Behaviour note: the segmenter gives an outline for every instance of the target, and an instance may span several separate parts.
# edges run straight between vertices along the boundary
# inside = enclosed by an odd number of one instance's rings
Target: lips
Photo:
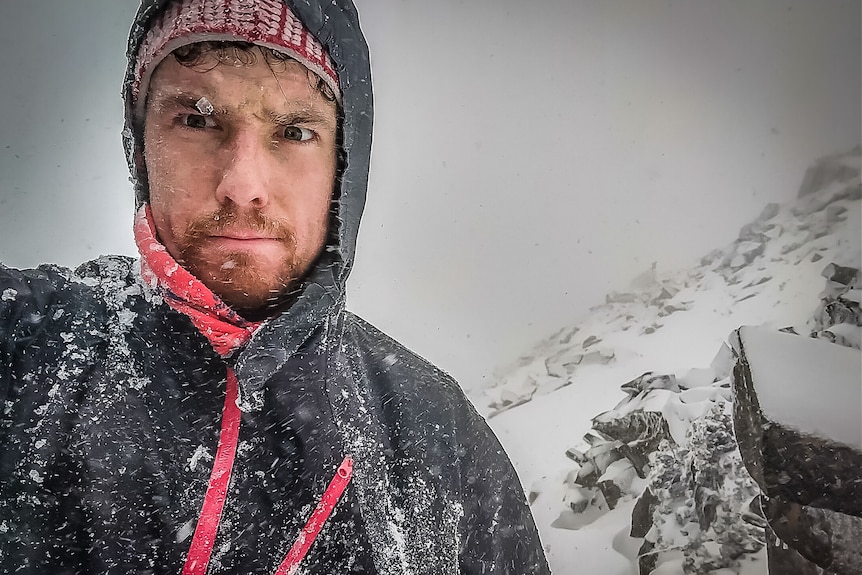
[[[260,230],[247,230],[223,230],[213,231],[206,235],[205,241],[215,248],[232,252],[242,252],[257,253],[261,255],[282,249],[284,239]]]
[[[274,236],[261,234],[260,232],[221,232],[210,235],[211,237],[219,239],[237,240],[242,241],[265,240],[273,240],[277,241],[282,239]]]
[[[226,247],[248,249],[282,243],[282,239],[269,236],[265,236],[249,234],[242,235],[228,234],[209,235],[208,241]]]
[[[209,248],[224,256],[230,254],[243,254],[260,257],[270,260],[284,258],[286,249],[289,253],[295,249],[295,241],[290,227],[284,223],[267,217],[258,212],[247,214],[238,214],[225,210],[197,220],[190,228],[186,235],[188,247],[196,246],[195,251],[200,252],[202,258],[210,258],[205,253]]]

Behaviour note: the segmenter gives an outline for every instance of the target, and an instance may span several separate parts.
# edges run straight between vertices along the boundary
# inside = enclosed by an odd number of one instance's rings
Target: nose
[[[237,134],[225,151],[224,162],[221,179],[216,188],[216,197],[220,204],[230,202],[239,207],[250,207],[261,208],[267,204],[269,200],[264,150],[262,144],[249,135]]]

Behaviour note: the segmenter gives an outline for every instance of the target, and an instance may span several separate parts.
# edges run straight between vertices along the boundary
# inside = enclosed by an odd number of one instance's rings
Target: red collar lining
[[[141,272],[144,279],[149,285],[160,288],[167,304],[176,310],[188,316],[196,327],[210,342],[213,347],[220,355],[225,356],[246,343],[262,322],[251,322],[243,318],[226,304],[199,280],[179,264],[156,238],[155,230],[149,205],[145,204],[138,211],[135,218],[134,235],[141,257]]]

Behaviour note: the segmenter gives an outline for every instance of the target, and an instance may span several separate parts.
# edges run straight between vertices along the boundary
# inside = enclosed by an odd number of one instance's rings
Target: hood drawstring
[[[352,477],[353,467],[353,461],[350,456],[346,456],[339,467],[315,509],[297,538],[294,544],[274,575],[294,575],[298,569],[300,564],[342,495]]]
[[[156,238],[149,205],[144,204],[136,214],[134,230],[135,240],[141,254],[142,277],[153,288],[159,288],[169,306],[189,317],[197,329],[208,339],[215,350],[223,357],[245,344],[262,322],[249,322],[237,314],[201,282],[178,264]],[[200,514],[181,575],[205,575],[210,560],[230,482],[238,441],[241,419],[241,413],[238,406],[238,381],[234,370],[228,366],[226,377],[226,392],[217,451]],[[352,477],[353,461],[350,456],[346,456],[293,545],[276,571],[274,575],[294,575],[327,520],[336,506]]]

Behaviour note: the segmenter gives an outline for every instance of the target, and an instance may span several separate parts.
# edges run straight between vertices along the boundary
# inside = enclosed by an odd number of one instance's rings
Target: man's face
[[[254,49],[255,63],[235,66],[222,63],[203,71],[181,65],[171,55],[160,63],[152,77],[146,109],[144,146],[150,193],[150,204],[158,236],[170,254],[236,311],[254,316],[277,300],[308,271],[325,243],[329,207],[336,174],[336,106],[315,89],[305,67],[295,61],[269,63],[259,49]]]

